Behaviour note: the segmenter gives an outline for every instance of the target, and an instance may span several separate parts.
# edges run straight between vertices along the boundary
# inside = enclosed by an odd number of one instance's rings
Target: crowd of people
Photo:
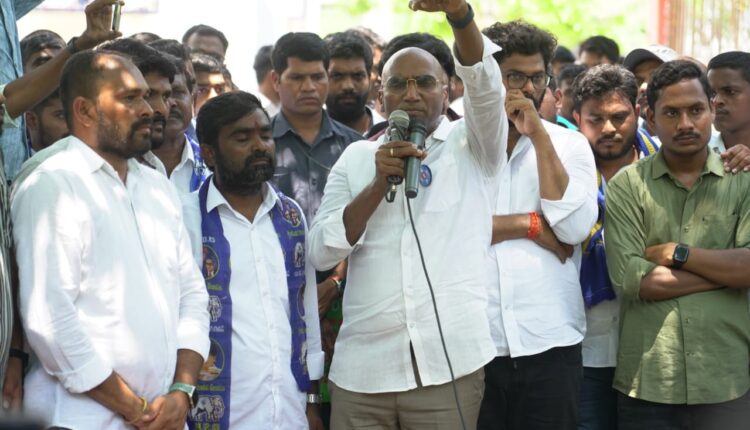
[[[110,26],[115,0],[95,0],[86,7],[87,28],[68,42],[44,28],[18,40],[15,22],[42,0],[2,0],[0,86],[2,117],[0,183],[0,382],[3,386],[0,425],[24,417],[29,429],[220,429],[739,430],[750,424],[750,107],[750,52],[720,52],[705,65],[660,44],[636,49],[621,57],[617,43],[601,34],[582,41],[576,56],[547,31],[520,19],[479,28],[466,0],[411,0],[412,13],[442,13],[453,32],[454,46],[428,33],[409,33],[387,40],[361,26],[325,36],[295,31],[256,51],[256,94],[237,88],[224,62],[230,43],[219,29],[196,24],[178,41],[145,32],[125,37]]]

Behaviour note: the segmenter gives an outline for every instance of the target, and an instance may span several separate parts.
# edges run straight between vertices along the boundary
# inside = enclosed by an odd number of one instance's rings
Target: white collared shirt
[[[190,188],[193,172],[196,165],[196,158],[191,144],[186,135],[185,142],[180,161],[169,176],[167,173],[166,168],[162,161],[151,151],[147,152],[143,157],[148,164],[163,175],[168,177],[170,182],[174,185],[177,191],[182,194],[191,192]]]
[[[527,356],[537,354],[555,347],[568,346],[581,342],[586,329],[584,307],[579,278],[581,251],[580,245],[587,237],[597,218],[597,185],[595,161],[587,140],[579,133],[542,121],[556,152],[569,177],[569,183],[561,200],[553,201],[540,198],[536,151],[529,138],[523,135],[517,143],[509,161],[498,177],[498,191],[495,214],[500,215],[524,214],[535,211],[544,216],[561,242],[575,245],[574,257],[561,264],[557,256],[528,239],[508,240],[494,245],[495,265],[491,265],[496,280],[489,292],[488,314],[498,356]]]
[[[354,247],[347,242],[343,220],[343,210],[371,181],[375,174],[375,153],[383,137],[378,142],[360,141],[348,146],[330,173],[323,200],[310,233],[310,258],[318,270],[326,270],[349,256],[347,287],[343,300],[343,324],[337,338],[329,379],[343,389],[364,393],[399,392],[417,388],[410,350],[412,345],[421,383],[426,386],[448,383],[450,378],[437,328],[435,314],[406,207],[403,186],[399,186],[396,200],[392,203],[382,201],[367,223],[366,230]],[[500,49],[485,38],[483,60],[472,66],[457,66],[457,72],[464,81],[473,106],[464,119],[451,123],[445,118],[427,140],[428,155],[422,164],[430,167],[432,179],[429,186],[420,186],[419,195],[411,201],[416,226],[434,291],[449,355],[456,378],[473,373],[495,356],[485,311],[488,282],[486,264],[491,235],[491,208],[488,203],[487,186],[505,161],[505,143],[507,139],[507,118],[503,108],[505,95],[499,68],[491,55]]]
[[[190,349],[206,357],[208,350],[208,299],[203,278],[193,258],[178,196],[161,175],[130,159],[125,185],[111,165],[80,140],[73,136],[66,138],[60,150],[37,166],[15,192],[11,206],[20,283],[19,298],[21,316],[28,342],[40,361],[26,375],[24,405],[28,413],[42,417],[48,425],[79,429],[129,429],[122,418],[84,394],[101,383],[115,370],[135,393],[151,401],[166,393],[173,380],[178,349]]]
[[[270,212],[278,200],[276,193],[265,183],[263,187],[264,199],[252,222],[233,209],[211,180],[206,205],[209,212],[218,206],[224,233],[231,250],[231,277],[229,287],[232,299],[232,342],[230,427],[240,429],[307,429],[306,408],[306,394],[299,391],[291,370],[291,329],[289,319],[289,305],[285,261]],[[320,335],[315,269],[306,261],[306,286],[304,294],[305,321],[307,330],[307,362],[310,378],[315,381],[322,376],[324,364]],[[193,246],[194,259],[200,262],[202,258],[201,216],[198,196],[196,192],[182,198],[185,203],[185,217]]]

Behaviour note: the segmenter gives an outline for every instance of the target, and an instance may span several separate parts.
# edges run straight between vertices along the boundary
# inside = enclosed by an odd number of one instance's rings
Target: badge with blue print
[[[420,172],[419,181],[422,187],[426,187],[430,186],[432,182],[433,176],[430,168],[426,164],[422,164],[420,168]]]

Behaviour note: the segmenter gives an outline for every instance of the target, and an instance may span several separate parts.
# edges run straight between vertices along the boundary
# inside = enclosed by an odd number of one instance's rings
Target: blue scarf
[[[230,258],[230,245],[224,234],[218,207],[207,213],[207,196],[211,180],[206,180],[199,190],[199,197],[202,224],[203,260],[203,272],[209,294],[210,332],[211,349],[200,375],[198,388],[199,398],[196,406],[191,412],[188,422],[190,430],[225,430],[229,428],[232,348],[232,301],[229,289],[231,275]],[[287,277],[292,347],[291,370],[300,391],[307,392],[311,387],[306,360],[306,329],[303,302],[305,286],[305,230],[300,210],[292,200],[273,188],[279,199],[270,213],[271,218],[283,252]]]
[[[196,139],[192,134],[185,133],[186,141],[192,148],[194,159],[195,160],[190,182],[189,187],[190,192],[196,191],[205,181],[207,179],[208,173],[207,169],[201,155],[200,147]]]
[[[604,224],[605,204],[604,184],[601,175],[598,173],[598,193],[597,197],[598,209],[598,219],[591,231],[589,237],[583,244],[583,251],[580,280],[584,302],[588,309],[605,300],[613,300],[616,296],[608,274],[605,251],[603,231]],[[641,128],[637,131],[638,141],[638,148],[642,156],[649,156],[658,151],[658,146],[646,130]]]

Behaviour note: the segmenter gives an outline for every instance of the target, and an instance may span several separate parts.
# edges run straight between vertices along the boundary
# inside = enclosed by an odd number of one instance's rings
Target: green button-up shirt
[[[673,178],[660,152],[627,168],[613,178],[606,191],[606,252],[610,277],[622,300],[618,363],[613,384],[615,389],[629,396],[653,402],[672,404],[695,404],[724,402],[740,397],[750,389],[750,317],[746,290],[725,288],[661,301],[646,301],[639,298],[640,282],[656,265],[644,259],[646,247],[673,241],[704,249],[729,249],[750,246],[750,173],[725,174],[720,157],[711,151],[702,174],[690,190]]]

